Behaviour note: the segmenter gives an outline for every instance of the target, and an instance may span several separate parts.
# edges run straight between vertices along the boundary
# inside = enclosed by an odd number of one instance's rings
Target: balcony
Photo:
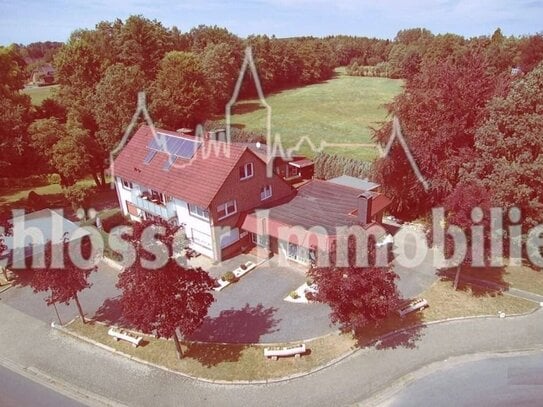
[[[157,199],[153,199],[148,196],[143,196],[134,192],[132,195],[132,202],[138,207],[146,212],[163,218],[168,220],[176,216],[176,212],[175,207],[172,201],[169,202],[165,205]]]

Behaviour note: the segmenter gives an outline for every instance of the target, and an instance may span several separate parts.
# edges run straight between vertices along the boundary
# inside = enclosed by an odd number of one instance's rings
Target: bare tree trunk
[[[76,303],[78,310],[82,320],[83,324],[86,324],[86,320],[80,303],[78,298],[77,294],[75,294],[74,299]]]
[[[461,265],[458,265],[453,285],[453,289],[456,290],[457,290],[459,281],[460,273],[461,269]]]
[[[102,188],[106,188],[107,184],[106,185],[105,171],[103,168],[100,172],[100,177],[102,185],[101,184]]]
[[[102,186],[100,180],[95,172],[92,172],[92,176],[95,183],[98,188],[100,188]]]
[[[177,355],[178,359],[182,359],[183,355],[183,353],[179,339],[177,334],[177,330],[176,330],[173,335],[173,339],[175,344],[176,350]]]

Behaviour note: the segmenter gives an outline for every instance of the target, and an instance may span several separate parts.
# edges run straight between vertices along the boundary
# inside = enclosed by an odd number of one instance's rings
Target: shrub
[[[291,291],[289,295],[292,299],[298,299],[300,297],[299,294],[295,291]]]
[[[61,182],[61,178],[59,174],[53,173],[55,174],[47,174],[47,183],[50,184],[60,184]]]
[[[65,199],[69,202],[74,210],[75,211],[80,208],[85,206],[89,197],[91,193],[92,188],[90,187],[75,184],[69,187],[64,190],[64,195]]]
[[[343,175],[347,175],[360,178],[369,178],[372,173],[372,165],[371,163],[336,155],[332,155],[325,153],[320,153],[314,158],[315,168],[315,178],[326,180]]]
[[[312,292],[310,291],[305,293],[305,296],[308,301],[314,301],[315,299],[315,294]]]
[[[45,198],[38,194],[34,191],[30,191],[28,195],[27,202],[27,203],[29,207],[32,211],[35,211],[43,209],[47,207],[47,203],[45,199]]]
[[[309,277],[306,280],[306,284],[309,286],[311,286],[314,282],[313,278]]]
[[[226,281],[231,283],[235,283],[238,279],[232,271],[227,271],[229,272],[224,273],[221,280]]]
[[[42,175],[35,175],[23,178],[9,178],[11,177],[0,178],[0,187],[7,188],[5,187],[14,188],[26,188],[30,187],[30,188],[42,186],[48,184],[48,177],[47,173]]]
[[[102,226],[103,230],[108,233],[110,233],[110,232],[114,227],[122,225],[126,225],[130,223],[126,217],[120,212],[115,212],[115,213],[107,217],[103,218],[101,218]]]

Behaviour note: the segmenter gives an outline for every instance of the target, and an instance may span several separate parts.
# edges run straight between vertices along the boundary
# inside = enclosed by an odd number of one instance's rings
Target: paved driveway
[[[242,343],[295,341],[323,335],[334,330],[329,321],[329,307],[322,304],[297,304],[284,301],[285,297],[292,291],[304,283],[306,279],[304,270],[294,267],[279,267],[271,261],[259,266],[244,276],[236,283],[229,286],[215,294],[216,301],[212,306],[207,319],[202,327],[193,335],[193,339],[221,342],[233,342]],[[210,274],[217,274],[212,268]]]

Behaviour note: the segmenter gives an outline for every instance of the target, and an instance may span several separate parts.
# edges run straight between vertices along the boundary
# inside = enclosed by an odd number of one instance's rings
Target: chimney
[[[364,226],[370,224],[372,220],[371,219],[373,195],[370,191],[366,191],[358,196],[358,220],[360,224]]]

